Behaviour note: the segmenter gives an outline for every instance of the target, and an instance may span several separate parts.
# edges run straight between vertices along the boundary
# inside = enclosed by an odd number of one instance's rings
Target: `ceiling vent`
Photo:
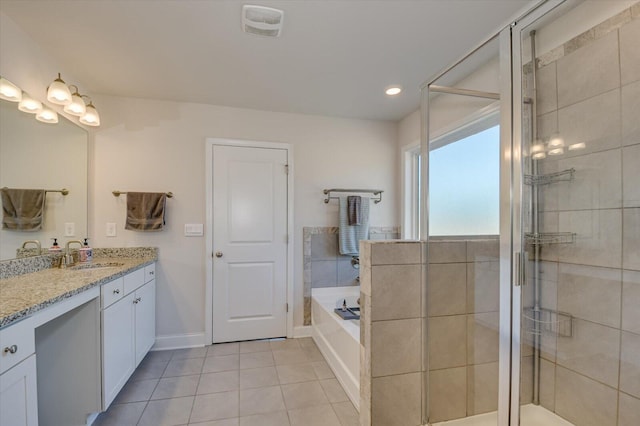
[[[245,32],[256,35],[272,37],[280,37],[284,12],[281,10],[263,6],[253,5],[244,5],[242,9],[242,27]]]

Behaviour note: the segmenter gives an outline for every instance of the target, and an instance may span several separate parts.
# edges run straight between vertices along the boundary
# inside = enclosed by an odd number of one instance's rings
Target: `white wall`
[[[95,247],[110,247],[151,245],[160,247],[160,261],[158,267],[158,335],[203,334],[204,327],[205,262],[209,260],[205,252],[205,238],[183,238],[183,223],[205,223],[205,138],[218,137],[291,143],[294,147],[295,222],[293,239],[295,254],[295,325],[302,325],[302,226],[337,226],[337,203],[323,204],[322,189],[330,187],[372,187],[385,189],[384,201],[371,209],[372,226],[396,226],[399,222],[395,200],[397,195],[396,123],[278,113],[205,105],[109,97],[92,95],[101,115],[102,127],[89,130],[89,234]],[[27,34],[5,15],[0,13],[0,73],[40,100],[44,99],[47,86],[60,71],[68,81],[83,86],[68,70],[36,45]],[[117,199],[110,194],[113,189],[149,191],[173,191],[176,197],[168,201],[167,230],[159,233],[136,233],[124,230],[124,197]],[[119,235],[115,238],[105,237],[105,222],[117,222]]]
[[[211,137],[291,143],[294,147],[295,233],[293,240],[295,255],[295,304],[294,309],[295,325],[302,325],[302,293],[303,287],[302,226],[337,226],[337,203],[324,204],[322,189],[332,187],[371,187],[385,190],[384,201],[371,209],[372,226],[397,226],[398,218],[395,205],[397,168],[395,123],[269,112],[208,105],[101,96],[96,99],[100,106],[102,124],[95,137],[95,164],[92,171],[94,180],[92,238],[96,247],[157,246],[161,249],[157,275],[158,336],[204,332],[205,292],[205,265],[210,259],[205,250],[205,238],[183,237],[184,223],[205,223],[205,139]],[[142,233],[124,230],[125,197],[117,198],[110,194],[114,189],[140,191],[172,191],[176,196],[168,202],[166,231],[157,233]],[[105,238],[106,222],[117,222],[117,238]]]

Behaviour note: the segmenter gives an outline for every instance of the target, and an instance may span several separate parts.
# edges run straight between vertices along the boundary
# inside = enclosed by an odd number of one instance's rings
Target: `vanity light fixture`
[[[564,153],[564,149],[562,148],[557,148],[549,150],[548,154],[551,155],[560,155]]]
[[[58,114],[54,111],[50,109],[45,107],[40,111],[36,114],[36,119],[41,122],[52,124],[58,123]]]
[[[69,88],[74,88],[74,92],[72,93],[71,102],[64,107],[64,111],[72,115],[80,117],[86,114],[86,105],[83,99],[82,100],[82,95],[79,94],[77,86],[73,85],[70,85]]]
[[[30,97],[26,92],[22,92],[22,98],[18,105],[18,109],[23,112],[35,114],[43,109],[42,103],[39,101]]]
[[[8,101],[15,102],[20,102],[22,98],[22,92],[19,88],[9,81],[1,77],[0,78],[0,98]]]
[[[85,125],[96,127],[100,125],[100,118],[98,113],[96,109],[92,103],[91,99],[89,99],[89,103],[86,107],[86,111],[84,115],[78,120]]]
[[[394,96],[400,94],[402,90],[402,87],[400,86],[390,86],[385,89],[385,94],[389,95],[390,96]]]
[[[69,105],[72,101],[72,95],[69,89],[66,84],[61,78],[60,72],[58,74],[58,78],[55,79],[47,89],[47,100],[55,104],[62,105]]]

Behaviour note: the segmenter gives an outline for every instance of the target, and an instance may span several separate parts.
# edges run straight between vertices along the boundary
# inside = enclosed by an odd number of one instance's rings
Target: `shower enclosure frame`
[[[500,211],[499,262],[500,268],[499,325],[498,426],[520,425],[520,398],[522,287],[526,284],[525,269],[525,225],[527,220],[524,209],[524,166],[522,108],[524,100],[522,90],[523,62],[522,58],[521,31],[568,0],[543,0],[498,33],[482,43],[462,58],[430,79],[422,85],[421,162],[421,192],[420,239],[427,242],[429,238],[429,106],[430,86],[447,73],[483,47],[497,38],[499,42],[500,94]],[[426,346],[428,339],[427,284],[425,280],[423,287],[424,322],[423,327],[423,375],[423,423],[428,424],[429,406],[429,385],[428,381],[429,361]],[[447,92],[464,96],[478,96],[478,92],[472,93],[457,92],[453,90]],[[424,244],[427,259],[429,258],[428,244]],[[435,91],[443,92],[439,86]]]

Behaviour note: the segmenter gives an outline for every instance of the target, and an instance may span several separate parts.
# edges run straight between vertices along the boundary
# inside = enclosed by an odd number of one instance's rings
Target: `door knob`
[[[217,251],[215,254],[215,255],[217,258],[221,258],[223,257],[223,253],[221,251]]]

